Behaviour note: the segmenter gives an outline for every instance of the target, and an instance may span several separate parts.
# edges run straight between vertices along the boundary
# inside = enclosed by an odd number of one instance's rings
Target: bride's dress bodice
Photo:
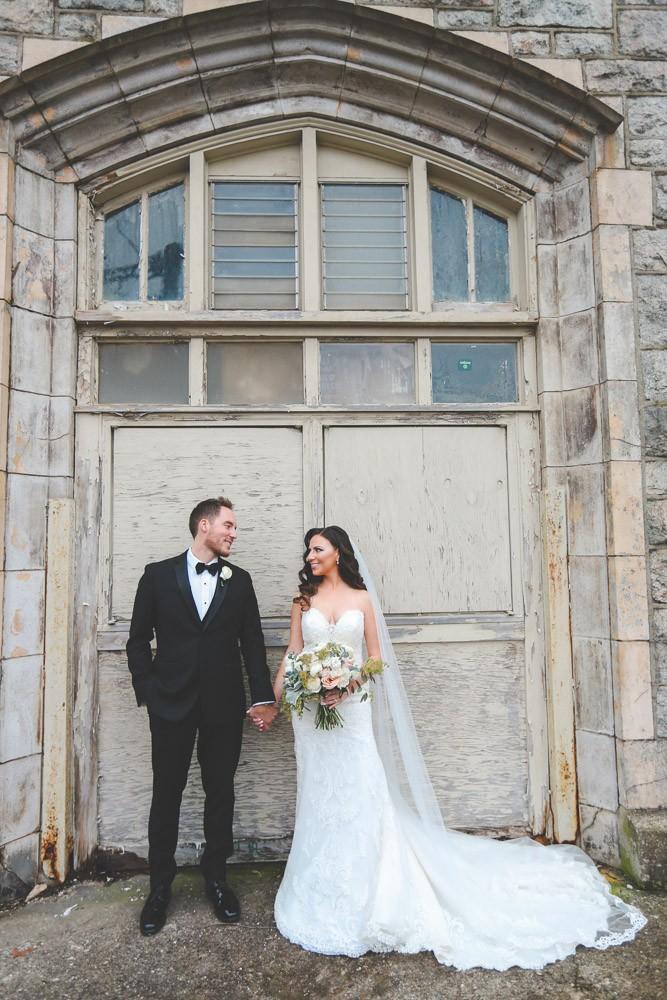
[[[364,614],[360,609],[347,609],[335,621],[331,621],[317,608],[312,606],[302,614],[302,635],[306,651],[323,642],[335,641],[351,648],[355,664],[360,665],[363,658],[364,627],[365,623]],[[361,701],[363,693],[368,689],[368,683],[361,686],[355,694],[347,696],[340,709]]]
[[[302,614],[302,632],[305,650],[311,648],[322,642],[334,641],[342,643],[348,646],[353,650],[355,663],[360,663],[362,656],[362,647],[364,635],[364,613],[359,609],[347,609],[334,621],[329,621],[319,608],[311,607]]]

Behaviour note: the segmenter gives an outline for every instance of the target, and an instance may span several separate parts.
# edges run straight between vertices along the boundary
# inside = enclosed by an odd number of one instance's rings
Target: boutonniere
[[[220,587],[224,586],[227,581],[232,577],[233,573],[231,568],[227,566],[222,566],[220,572]]]

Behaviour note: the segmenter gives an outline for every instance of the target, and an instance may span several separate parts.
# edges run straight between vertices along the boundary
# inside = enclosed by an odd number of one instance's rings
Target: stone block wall
[[[3,607],[0,688],[0,818],[0,896],[13,895],[34,883],[38,873],[42,794],[43,706],[46,587],[47,507],[49,499],[73,496],[73,415],[76,356],[76,333],[73,317],[74,310],[76,194],[72,183],[58,183],[36,163],[34,169],[14,163],[12,143],[1,135],[0,160],[0,249],[4,255],[0,272],[0,332],[2,337],[0,382],[1,472],[4,526],[1,534]]]
[[[451,29],[533,64],[609,103],[625,117],[617,133],[598,142],[596,177],[590,188],[583,174],[564,178],[553,218],[540,235],[543,356],[556,341],[565,369],[544,373],[542,404],[563,410],[563,440],[545,442],[544,464],[553,482],[565,482],[580,512],[571,542],[571,573],[580,788],[583,794],[582,825],[590,847],[612,859],[618,850],[612,818],[618,805],[635,810],[658,808],[667,800],[667,326],[667,16],[667,3],[636,0],[444,0],[386,3],[381,0],[355,0],[425,23]],[[25,165],[14,169],[10,149],[0,145],[0,501],[7,497],[8,523],[0,528],[0,551],[4,604],[0,721],[0,786],[25,788],[23,811],[0,828],[5,863],[28,877],[34,868],[38,830],[44,584],[47,499],[71,495],[72,399],[76,341],[72,318],[75,221],[74,188]],[[242,0],[4,0],[0,5],[0,80],[77,47],[161,19],[237,4]],[[592,344],[585,330],[596,325],[598,356],[577,349]],[[643,483],[644,511],[631,506],[638,482]],[[647,593],[652,613],[647,621],[638,609]],[[596,414],[597,426],[580,421],[581,413]],[[24,531],[25,511],[31,512],[32,529]],[[69,360],[52,370],[51,357]]]

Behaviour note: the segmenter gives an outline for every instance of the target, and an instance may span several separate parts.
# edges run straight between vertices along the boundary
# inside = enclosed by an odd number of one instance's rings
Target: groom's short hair
[[[217,516],[222,508],[233,510],[233,504],[228,498],[222,496],[215,498],[210,498],[199,502],[192,511],[189,518],[189,529],[193,538],[196,537],[200,520],[205,518],[211,520]]]

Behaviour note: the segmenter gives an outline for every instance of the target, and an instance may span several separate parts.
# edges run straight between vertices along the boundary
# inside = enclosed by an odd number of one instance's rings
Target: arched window
[[[194,208],[186,225],[186,185],[183,179],[160,180],[107,202],[110,192],[101,192],[102,277],[95,305],[170,302],[179,307],[218,310],[304,311],[444,311],[461,304],[521,308],[524,260],[519,201],[487,184],[466,185],[464,177],[409,152],[312,129],[296,131],[267,145],[266,138],[195,153],[197,176],[187,178]],[[187,259],[198,272],[191,285],[204,291],[200,302],[192,302],[185,281]],[[431,258],[427,273],[415,273]]]

